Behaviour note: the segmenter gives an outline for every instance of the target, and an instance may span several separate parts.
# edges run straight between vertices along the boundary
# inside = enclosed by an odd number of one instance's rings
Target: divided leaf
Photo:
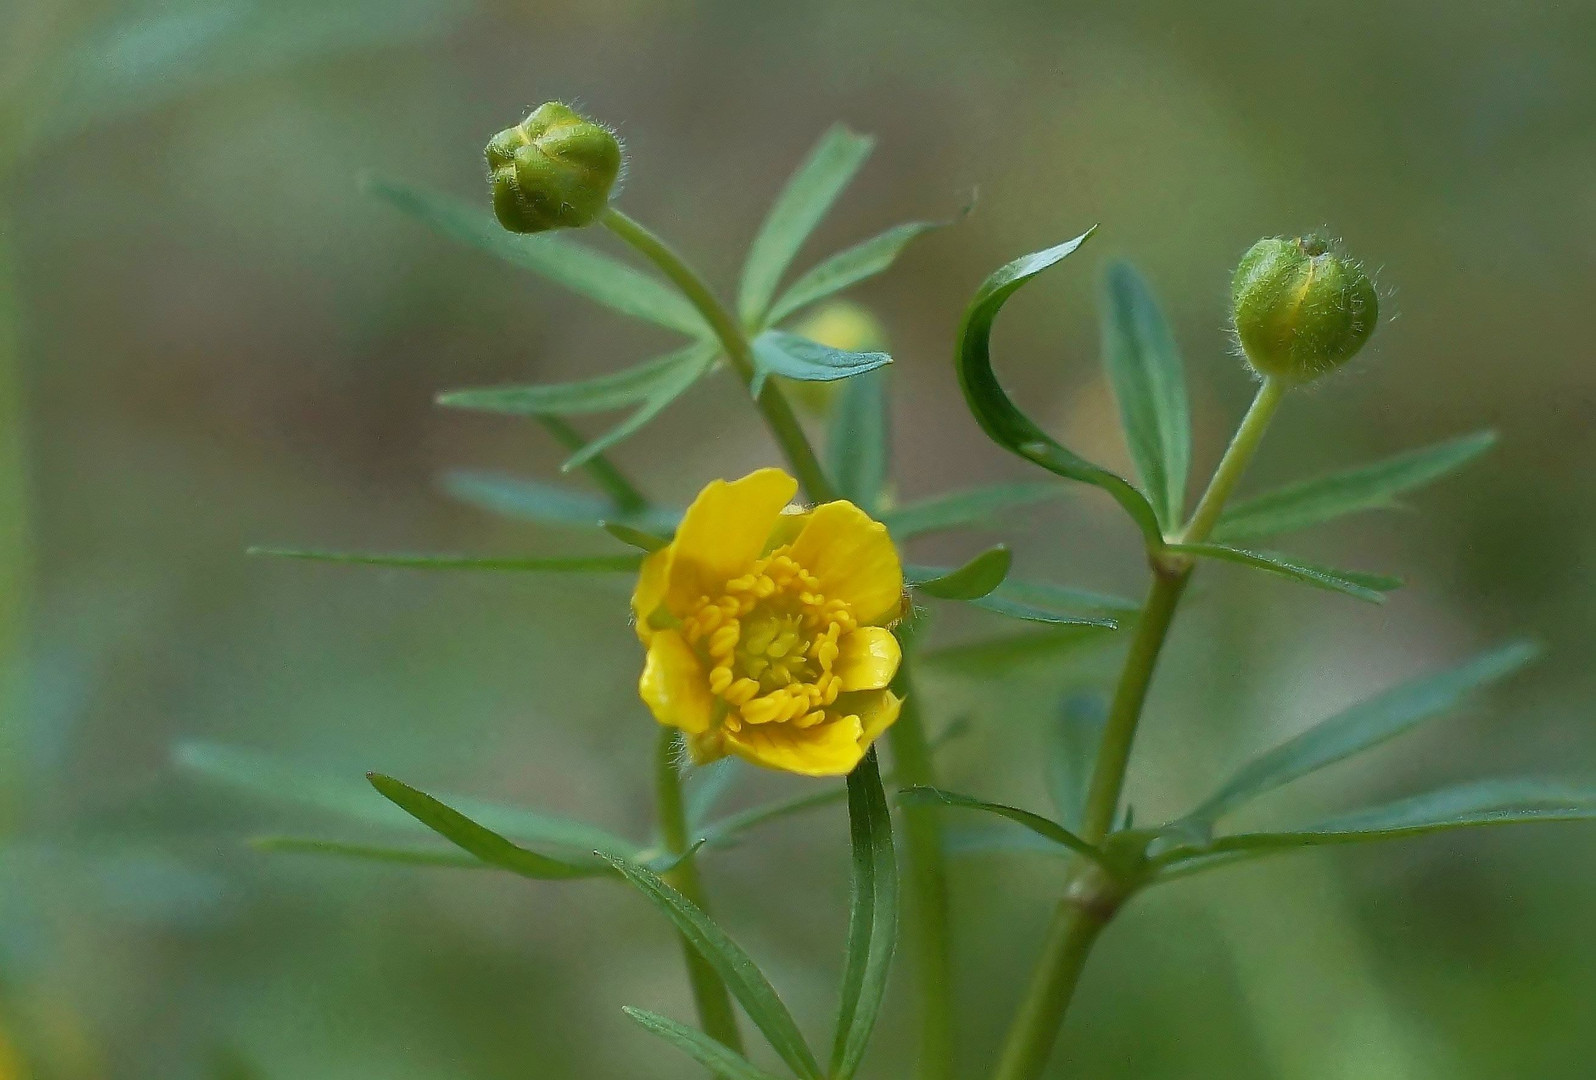
[[[875,370],[892,362],[890,355],[882,352],[857,352],[834,348],[783,330],[766,330],[752,341],[754,360],[754,376],[750,384],[750,393],[757,399],[768,376],[774,374],[801,381],[835,381]]]
[[[566,237],[555,233],[517,234],[506,231],[486,208],[385,178],[367,178],[363,190],[386,201],[404,213],[455,239],[517,266],[532,271],[613,310],[697,338],[707,338],[713,333],[690,302],[666,283]]]
[[[761,325],[781,279],[800,248],[863,163],[872,148],[874,141],[837,124],[827,131],[787,183],[768,214],[750,248],[742,273],[737,308],[745,326]]]
[[[1146,282],[1130,264],[1117,262],[1109,266],[1103,289],[1103,348],[1105,364],[1118,404],[1127,444],[1145,490],[1165,530],[1177,529],[1182,519],[1191,448],[1191,429],[1183,366],[1172,333]]]
[[[804,1080],[821,1080],[823,1074],[791,1015],[772,986],[751,958],[707,915],[650,870],[624,859],[608,858],[612,866],[670,920],[688,943],[714,968],[749,1017],[795,1074]]]
[[[677,398],[683,394],[711,369],[718,355],[718,347],[711,343],[700,343],[682,351],[687,360],[676,371],[674,377],[658,385],[637,410],[608,432],[587,444],[561,465],[562,471],[567,472],[591,463],[607,450],[637,432]]]
[[[911,222],[896,226],[870,239],[848,248],[826,259],[804,274],[775,302],[765,320],[767,324],[776,324],[805,307],[887,270],[908,244],[921,235],[944,224],[936,222]]]
[[[1247,763],[1184,820],[1204,829],[1242,804],[1308,774],[1362,752],[1410,730],[1421,723],[1456,707],[1468,694],[1515,673],[1538,655],[1539,649],[1533,643],[1519,641],[1500,647],[1452,669],[1409,681],[1324,720],[1295,737]]]
[[[1497,442],[1495,432],[1484,431],[1345,471],[1305,480],[1235,503],[1225,510],[1214,530],[1214,538],[1224,542],[1255,540],[1316,525],[1348,514],[1400,506],[1396,497],[1432,482],[1483,454]]]
[[[1370,603],[1384,603],[1384,594],[1401,587],[1403,581],[1389,576],[1333,569],[1299,561],[1277,553],[1248,550],[1215,543],[1197,544],[1170,544],[1169,551],[1235,563],[1258,569],[1301,583],[1350,596]]]
[[[989,437],[1001,447],[1056,474],[1103,489],[1115,499],[1138,526],[1150,550],[1163,547],[1162,529],[1156,512],[1141,492],[1121,477],[1067,450],[1026,417],[1005,394],[991,367],[990,336],[994,320],[1008,298],[1023,284],[1075,251],[1091,235],[1091,230],[1075,239],[1020,258],[998,269],[981,284],[967,311],[960,331],[956,366],[960,385],[972,414]]]

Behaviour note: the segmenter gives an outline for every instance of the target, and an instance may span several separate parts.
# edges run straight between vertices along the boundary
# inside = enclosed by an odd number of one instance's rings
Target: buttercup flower
[[[900,559],[885,527],[851,503],[837,500],[803,512],[787,512],[798,483],[780,469],[762,469],[734,482],[715,480],[703,489],[688,509],[673,541],[646,559],[632,600],[637,630],[648,651],[638,689],[659,723],[681,729],[694,760],[703,763],[732,753],[760,766],[813,776],[844,775],[853,769],[873,741],[897,719],[902,701],[886,689],[901,661],[900,645],[888,627],[900,615],[903,587]]]

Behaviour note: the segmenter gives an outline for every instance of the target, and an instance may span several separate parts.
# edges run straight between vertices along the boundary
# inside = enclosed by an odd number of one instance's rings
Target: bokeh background
[[[8,0],[0,10],[0,164],[16,341],[0,392],[5,432],[6,837],[0,855],[0,1025],[25,1077],[53,1080],[322,1077],[415,1080],[697,1075],[619,1013],[622,1003],[688,1016],[675,943],[652,910],[606,882],[547,886],[490,875],[349,865],[248,849],[257,833],[359,834],[339,821],[179,767],[182,747],[229,745],[346,779],[376,767],[430,788],[549,808],[643,836],[652,725],[637,700],[623,581],[413,574],[246,559],[249,543],[510,553],[613,550],[607,537],[514,524],[449,499],[438,477],[462,466],[554,477],[560,454],[536,425],[433,408],[439,389],[614,370],[666,342],[530,275],[449,243],[357,191],[367,169],[479,199],[483,140],[545,98],[571,99],[620,128],[631,159],[622,205],[669,236],[723,286],[786,173],[835,119],[880,136],[874,157],[799,263],[904,219],[973,214],[912,246],[892,272],[858,290],[892,337],[898,490],[907,497],[1028,473],[981,438],[960,402],[948,356],[963,302],[998,263],[1103,223],[1091,246],[1015,300],[998,331],[999,368],[1019,399],[1082,452],[1125,463],[1097,360],[1096,275],[1111,255],[1137,262],[1167,305],[1193,380],[1198,470],[1214,461],[1250,390],[1223,330],[1229,268],[1257,236],[1329,226],[1379,272],[1388,320],[1353,369],[1289,403],[1251,479],[1254,487],[1490,426],[1503,437],[1490,457],[1413,500],[1422,512],[1369,515],[1281,543],[1306,558],[1402,574],[1411,584],[1380,609],[1220,567],[1205,571],[1152,700],[1129,793],[1143,818],[1182,810],[1242,756],[1400,678],[1525,631],[1549,645],[1546,661],[1459,715],[1279,795],[1251,818],[1279,822],[1489,772],[1589,775],[1596,766],[1591,697],[1596,241],[1596,5],[1546,0],[1046,3],[430,2],[223,0],[160,5]],[[1492,832],[1287,857],[1154,891],[1115,924],[1089,970],[1052,1076],[1399,1080],[1587,1077],[1596,1048],[1596,829],[1575,825]],[[812,1032],[825,1032],[845,924],[845,830],[838,809],[779,824],[707,863],[722,918],[772,973]],[[1003,669],[1000,689],[931,669],[920,694],[935,727],[973,719],[940,759],[948,787],[1045,808],[1038,748],[1062,692],[1101,681],[1108,656]],[[964,1075],[981,1076],[1040,936],[1061,864],[1019,853],[965,858],[954,866]],[[916,550],[920,560],[955,559],[1003,536],[1027,576],[1138,594],[1135,535],[1098,492],[1062,488],[1058,500]],[[703,384],[615,454],[652,492],[683,501],[707,479],[777,459],[725,379]],[[867,1071],[897,1077],[912,1031],[901,980]],[[750,770],[733,797],[749,803],[794,786]],[[953,615],[936,628],[949,639],[1001,629]]]

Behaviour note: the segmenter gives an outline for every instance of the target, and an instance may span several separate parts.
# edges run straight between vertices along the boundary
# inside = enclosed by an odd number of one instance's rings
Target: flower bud
[[[1261,374],[1294,382],[1308,382],[1323,375],[1355,356],[1372,334],[1378,321],[1378,297],[1374,286],[1358,263],[1331,251],[1329,241],[1320,236],[1296,238],[1269,238],[1258,241],[1242,258],[1232,282],[1233,324],[1246,359]]]
[[[615,135],[607,128],[558,102],[540,105],[521,123],[494,136],[485,148],[494,212],[503,227],[515,233],[532,233],[561,228],[578,228],[592,223],[607,207],[610,192],[621,170],[621,148]]]

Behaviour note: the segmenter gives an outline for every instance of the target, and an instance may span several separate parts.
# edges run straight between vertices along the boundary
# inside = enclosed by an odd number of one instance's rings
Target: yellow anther
[[[721,695],[724,700],[733,705],[741,705],[752,699],[759,693],[760,687],[758,682],[751,678],[743,677],[735,680]]]
[[[756,725],[772,722],[783,718],[789,700],[784,694],[773,693],[768,695],[754,699],[743,704],[740,709],[742,720],[746,723]]]
[[[721,695],[733,682],[733,674],[729,665],[716,665],[710,672],[708,681],[711,694]]]
[[[709,637],[708,650],[712,657],[723,658],[730,656],[738,643],[740,635],[740,625],[734,620],[716,629]]]

